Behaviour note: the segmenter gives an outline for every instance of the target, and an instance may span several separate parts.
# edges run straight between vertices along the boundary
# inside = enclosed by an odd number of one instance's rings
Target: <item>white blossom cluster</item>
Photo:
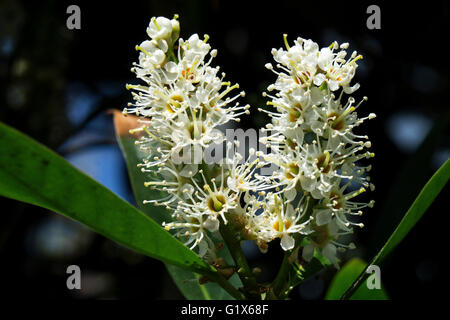
[[[249,105],[242,106],[234,100],[244,96],[244,92],[240,92],[231,97],[226,96],[232,91],[239,88],[238,84],[232,84],[224,80],[225,74],[219,74],[219,67],[212,67],[211,63],[218,50],[211,50],[206,34],[202,40],[196,33],[187,40],[179,39],[179,23],[176,16],[172,20],[162,17],[152,18],[147,29],[150,40],[146,40],[136,47],[139,52],[139,62],[135,64],[132,70],[145,85],[126,85],[132,92],[134,103],[129,103],[122,113],[138,115],[141,126],[130,131],[142,135],[136,143],[146,156],[143,162],[138,165],[148,178],[144,186],[165,192],[165,196],[160,199],[145,200],[144,202],[165,206],[173,215],[163,225],[168,230],[176,230],[175,235],[183,239],[191,249],[198,247],[199,255],[209,260],[215,260],[215,247],[211,237],[219,237],[219,219],[224,223],[228,222],[225,214],[239,206],[240,199],[251,190],[256,190],[262,183],[251,178],[254,172],[260,165],[258,159],[250,163],[240,164],[243,156],[234,152],[236,143],[227,143],[227,154],[233,154],[220,166],[207,164],[204,160],[204,150],[211,144],[224,142],[224,136],[217,127],[233,120],[238,122],[241,114],[249,114]]]
[[[352,233],[354,226],[364,227],[362,223],[354,221],[353,216],[361,216],[363,208],[373,206],[373,201],[366,203],[357,202],[352,199],[369,188],[374,188],[367,173],[372,167],[360,165],[360,159],[374,157],[372,152],[367,151],[371,144],[367,137],[354,133],[355,129],[367,119],[376,117],[372,113],[360,119],[356,112],[362,101],[356,105],[353,97],[344,98],[344,94],[350,94],[359,88],[359,84],[350,85],[357,67],[357,61],[363,57],[355,52],[346,60],[348,42],[340,45],[335,42],[328,47],[320,49],[316,42],[299,38],[290,47],[284,34],[285,49],[272,50],[277,69],[270,63],[266,64],[266,68],[273,71],[277,76],[275,83],[271,84],[263,95],[271,100],[266,103],[274,108],[270,110],[258,109],[267,113],[272,118],[272,122],[266,126],[267,137],[260,139],[272,152],[264,157],[266,161],[276,164],[277,168],[272,177],[258,177],[272,184],[275,190],[266,196],[264,219],[268,221],[256,235],[261,244],[277,237],[281,238],[281,245],[284,250],[294,249],[295,241],[302,239],[302,258],[310,262],[316,250],[332,262],[337,263],[337,249],[354,248],[354,243],[346,245],[338,241],[341,236]],[[249,220],[262,218],[256,212]]]
[[[202,40],[196,33],[185,40],[179,38],[180,27],[176,16],[172,20],[162,17],[152,18],[147,29],[149,38],[136,47],[139,52],[139,62],[134,64],[133,71],[144,84],[127,86],[132,92],[134,102],[124,109],[124,114],[137,114],[141,125],[131,131],[141,135],[136,143],[145,155],[144,162],[137,164],[148,179],[144,186],[164,192],[163,198],[147,200],[143,202],[165,206],[172,214],[163,225],[192,249],[197,248],[199,255],[211,263],[217,259],[215,239],[221,239],[220,226],[230,224],[242,239],[254,240],[262,252],[266,252],[271,241],[278,238],[283,249],[287,251],[301,246],[303,259],[310,261],[316,249],[333,263],[337,262],[337,250],[355,247],[338,242],[341,236],[353,232],[353,226],[363,226],[351,218],[362,213],[362,209],[374,204],[357,202],[352,199],[372,186],[367,175],[371,166],[362,166],[359,160],[375,156],[367,150],[372,145],[366,136],[357,135],[353,130],[367,119],[375,118],[374,113],[360,119],[355,111],[359,106],[351,96],[344,100],[344,94],[352,94],[360,85],[350,85],[361,56],[355,52],[346,60],[347,45],[334,43],[322,50],[314,41],[298,38],[290,48],[285,35],[285,49],[271,50],[278,69],[269,64],[265,66],[277,75],[276,83],[270,85],[264,96],[269,97],[273,110],[260,110],[268,113],[273,121],[264,129],[268,134],[260,140],[272,151],[267,155],[250,148],[250,160],[243,162],[243,156],[237,152],[239,142],[225,142],[227,158],[220,164],[206,164],[204,151],[212,144],[222,143],[225,139],[218,127],[230,121],[238,122],[241,115],[249,113],[249,105],[241,106],[236,100],[244,95],[244,91],[229,97],[229,93],[240,87],[224,80],[225,74],[211,64],[218,50],[211,50],[206,34]],[[259,169],[269,163],[275,164],[277,168],[270,177],[259,175]]]

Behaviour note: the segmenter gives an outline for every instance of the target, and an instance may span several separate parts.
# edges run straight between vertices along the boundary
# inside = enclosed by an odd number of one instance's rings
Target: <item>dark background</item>
[[[269,120],[256,108],[265,104],[260,94],[276,77],[263,66],[272,60],[269,49],[283,46],[282,34],[287,33],[291,42],[298,36],[311,39],[326,47],[333,41],[350,43],[350,52],[356,50],[364,56],[355,78],[362,86],[354,95],[358,101],[366,94],[370,99],[359,109],[362,116],[375,111],[377,118],[364,124],[364,131],[371,137],[374,153],[372,177],[377,189],[369,196],[376,200],[375,208],[367,211],[362,220],[367,227],[357,233],[357,250],[344,254],[344,260],[356,255],[368,261],[387,238],[429,177],[450,155],[449,132],[445,119],[449,114],[448,42],[450,3],[446,1],[428,2],[419,6],[409,2],[402,4],[375,2],[381,9],[381,30],[369,30],[366,26],[368,3],[309,1],[236,2],[230,1],[147,1],[106,2],[82,1],[40,1],[35,3],[13,0],[2,0],[0,4],[0,120],[24,132],[57,152],[128,201],[133,202],[122,157],[115,142],[111,118],[104,112],[111,108],[122,109],[131,98],[124,83],[136,82],[129,68],[138,55],[133,48],[148,37],[145,31],[151,16],[180,14],[181,37],[188,38],[192,33],[209,34],[211,46],[220,52],[215,62],[232,82],[238,82],[248,95],[241,101],[252,105],[252,114],[241,121],[243,128],[259,128]],[[0,197],[0,270],[2,292],[10,298],[126,298],[169,299],[182,298],[160,262],[138,255],[90,231],[76,223],[43,209]],[[442,193],[422,219],[382,267],[382,280],[391,299],[442,299],[441,291],[445,290],[448,202]],[[292,299],[321,299],[334,272],[331,268],[293,291]],[[264,279],[271,280],[280,256],[279,245],[274,243],[269,257],[258,254],[252,246],[245,247],[253,265],[262,267]],[[69,291],[66,287],[66,267],[72,264],[80,265],[82,272],[82,291]],[[81,7],[81,30],[68,30],[66,9],[72,3]]]

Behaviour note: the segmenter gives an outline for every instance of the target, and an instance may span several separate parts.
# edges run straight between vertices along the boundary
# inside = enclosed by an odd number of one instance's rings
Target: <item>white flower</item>
[[[219,68],[210,66],[217,53],[207,42],[208,36],[201,40],[196,33],[186,40],[178,39],[179,25],[175,17],[172,21],[163,17],[152,18],[146,31],[151,39],[144,41],[136,48],[139,52],[139,61],[132,70],[144,84],[138,85],[127,85],[127,89],[131,89],[134,102],[124,109],[124,114],[133,113],[139,116],[140,127],[131,130],[132,133],[137,133],[141,136],[136,142],[143,156],[143,161],[138,165],[147,178],[145,186],[161,191],[165,195],[157,199],[150,199],[143,202],[164,206],[172,213],[164,225],[167,230],[176,230],[175,236],[180,237],[192,249],[196,248],[201,256],[208,260],[216,257],[215,248],[211,237],[216,237],[221,223],[228,223],[227,217],[240,206],[240,197],[249,190],[255,190],[262,184],[257,180],[254,184],[252,177],[259,166],[259,160],[249,165],[239,163],[238,154],[220,167],[205,165],[204,150],[213,143],[220,143],[224,138],[218,127],[230,121],[239,121],[241,115],[249,113],[249,105],[241,106],[235,101],[244,95],[243,91],[230,97],[230,93],[239,88],[238,84],[233,84],[224,80],[225,74],[219,75]]]
[[[158,18],[153,17],[150,22],[148,27],[147,28],[147,34],[148,34],[150,38],[157,40],[163,39],[167,39],[170,37],[172,30],[172,21],[164,17],[156,17]]]
[[[133,113],[143,117],[140,121],[143,126],[139,129],[145,132],[139,143],[142,150],[147,150],[151,152],[146,163],[147,167],[164,165],[169,159],[181,159],[181,162],[198,161],[198,156],[202,157],[203,152],[212,142],[219,143],[223,140],[223,136],[217,128],[230,120],[239,121],[240,115],[249,113],[249,105],[241,106],[234,101],[245,95],[243,91],[230,98],[226,96],[232,91],[239,88],[238,84],[232,85],[216,75],[219,69],[210,67],[212,59],[217,54],[216,50],[211,51],[209,61],[204,60],[211,47],[206,42],[207,38],[201,41],[197,35],[193,35],[186,41],[180,40],[178,52],[178,61],[168,61],[169,54],[160,54],[167,49],[167,45],[161,50],[161,45],[165,40],[158,40],[144,41],[137,49],[141,51],[140,56],[140,61],[134,69],[138,77],[144,81],[147,85],[128,85],[127,88],[134,90],[133,95],[135,102],[130,104],[123,113]],[[156,21],[159,26],[159,19],[152,20],[149,28],[153,30]]]
[[[327,216],[335,217],[337,225],[343,230],[347,231],[351,231],[352,226],[357,226],[361,228],[365,225],[354,222],[349,218],[353,216],[361,216],[363,213],[362,209],[369,207],[373,207],[374,201],[372,200],[367,203],[364,203],[351,201],[351,199],[366,191],[363,187],[352,192],[344,193],[349,184],[347,184],[340,188],[334,187],[331,191],[329,197],[322,204],[327,208],[320,211],[321,212],[327,212]]]
[[[148,69],[152,70],[161,66],[164,62],[166,58],[165,52],[167,51],[167,45],[165,40],[158,42],[154,40],[150,41],[151,40],[145,40],[138,46],[136,48],[141,51],[139,58],[139,65],[142,66],[138,71],[140,76],[145,75],[145,70]]]
[[[210,216],[199,211],[185,209],[182,213],[175,211],[174,216],[176,217],[183,216],[182,221],[176,221],[162,224],[166,230],[176,229],[177,231],[174,236],[186,238],[185,245],[190,247],[191,250],[198,246],[199,248],[199,254],[202,258],[209,251],[215,250],[213,242],[209,237],[207,231],[217,231],[218,224],[213,222]]]
[[[199,61],[203,60],[207,53],[211,50],[211,46],[207,42],[210,36],[205,35],[205,39],[201,40],[197,34],[192,34],[186,42],[180,41],[180,46],[184,52],[184,56],[186,60],[192,63],[196,60]]]
[[[357,66],[356,62],[363,57],[355,52],[352,55],[351,60],[345,61],[346,51],[342,50],[337,53],[334,53],[334,49],[338,47],[336,42],[329,47],[321,49],[318,58],[318,67],[325,73],[320,73],[318,77],[313,81],[318,87],[325,81],[332,92],[339,89],[339,86],[343,87],[346,93],[351,93],[360,87],[357,83],[354,87],[349,87],[350,82],[354,76]]]
[[[336,246],[335,245],[331,243],[327,243],[321,248],[318,247],[314,244],[309,244],[304,247],[302,253],[302,257],[305,261],[310,262],[312,259],[314,255],[314,251],[317,250],[333,264],[335,264],[338,262]]]
[[[305,211],[301,200],[296,210],[290,203],[283,203],[282,199],[276,194],[269,194],[263,205],[264,209],[263,219],[258,219],[259,224],[257,237],[262,241],[269,242],[276,238],[280,238],[280,244],[283,250],[287,251],[293,249],[295,245],[295,240],[293,236],[296,234],[302,234],[310,220],[302,221]],[[253,217],[253,224],[255,221],[255,217]]]
[[[291,47],[284,35],[285,49],[272,49],[277,71],[270,63],[265,66],[278,76],[263,95],[270,99],[271,110],[260,109],[268,114],[272,120],[263,131],[268,134],[259,141],[272,150],[267,156],[250,148],[250,160],[243,162],[243,156],[238,152],[239,142],[227,142],[227,160],[219,165],[206,163],[204,150],[213,144],[221,144],[225,139],[219,127],[231,121],[239,122],[241,115],[249,113],[249,105],[242,106],[235,101],[245,93],[229,94],[240,87],[225,80],[225,74],[219,75],[219,68],[210,66],[218,50],[211,50],[207,34],[201,39],[196,33],[185,40],[179,38],[179,22],[161,17],[151,19],[147,32],[151,39],[144,41],[136,48],[139,52],[139,61],[132,69],[143,84],[126,86],[132,90],[133,101],[123,112],[139,115],[140,127],[131,130],[141,136],[136,142],[144,156],[139,166],[148,179],[144,186],[161,191],[165,196],[143,202],[165,206],[172,214],[163,225],[209,262],[217,257],[213,239],[220,239],[221,224],[226,225],[230,222],[243,239],[255,241],[262,252],[267,252],[269,242],[279,238],[281,247],[286,252],[300,247],[302,238],[307,244],[302,250],[303,259],[310,261],[316,251],[335,265],[339,260],[336,253],[355,246],[341,243],[341,236],[351,234],[355,226],[363,227],[362,223],[354,221],[353,217],[361,215],[364,208],[373,206],[373,200],[366,204],[352,200],[369,187],[373,189],[369,175],[370,167],[359,163],[365,158],[370,158],[375,155],[365,149],[372,147],[368,137],[354,132],[365,120],[375,118],[373,113],[359,119],[357,111],[362,101],[356,105],[353,96],[343,100],[343,94],[355,91],[359,85],[351,85],[360,55],[354,52],[349,60],[345,60],[348,43],[340,46],[336,43],[321,49],[314,41],[297,38]],[[275,164],[277,168],[270,177],[259,175],[259,169],[268,164]],[[350,184],[361,186],[357,191],[347,191]]]
[[[355,128],[361,125],[365,120],[375,118],[374,113],[360,119],[356,112],[362,101],[356,105],[353,97],[349,97],[345,103],[342,102],[343,94],[355,91],[360,85],[350,86],[357,67],[356,61],[363,57],[354,52],[349,60],[345,60],[348,44],[339,45],[335,42],[327,48],[320,49],[314,41],[298,38],[290,47],[284,35],[286,49],[273,49],[272,53],[280,71],[275,70],[270,63],[265,66],[277,75],[276,81],[268,87],[268,93],[262,94],[271,100],[267,102],[274,110],[258,109],[267,113],[273,121],[263,130],[269,134],[259,140],[272,151],[263,158],[268,162],[278,166],[271,177],[257,177],[262,181],[270,183],[275,190],[273,196],[282,198],[281,211],[277,211],[277,205],[265,205],[265,219],[258,221],[264,224],[265,236],[260,236],[260,241],[268,242],[269,234],[274,238],[279,237],[284,250],[289,250],[295,247],[293,234],[298,233],[310,243],[302,249],[304,259],[309,261],[316,250],[333,263],[337,263],[337,249],[353,248],[354,244],[347,245],[337,242],[340,236],[352,233],[354,226],[363,227],[362,223],[354,221],[351,217],[362,214],[362,208],[373,206],[373,200],[368,203],[354,202],[352,199],[369,188],[374,188],[367,173],[371,167],[360,164],[361,159],[374,157],[373,153],[364,150],[372,146],[367,136],[354,133]],[[303,208],[308,208],[304,218],[300,219],[304,224],[302,229],[291,232],[293,217],[299,217],[291,212],[295,205],[301,213]],[[359,190],[346,193],[349,183],[362,185]],[[306,196],[314,206],[306,206],[301,202]],[[271,221],[272,231],[267,221]],[[339,94],[337,99],[335,93]]]
[[[272,50],[273,58],[279,63],[278,67],[283,71],[279,72],[274,70],[271,64],[267,64],[266,67],[274,72],[279,76],[275,86],[282,86],[289,91],[297,86],[308,88],[313,84],[319,87],[325,82],[331,91],[335,91],[342,87],[346,93],[351,93],[359,88],[359,84],[350,87],[350,82],[354,76],[357,66],[356,62],[363,57],[355,52],[351,55],[351,60],[345,60],[347,45],[341,46],[341,50],[336,53],[333,51],[339,47],[335,41],[328,47],[319,50],[319,46],[311,40],[306,40],[301,38],[297,38],[292,47],[288,44],[287,35],[284,35],[284,40],[287,52],[282,48]]]
[[[236,151],[240,141],[235,141],[234,144],[236,147],[233,153],[233,157],[230,160],[227,156],[228,164],[225,166],[230,170],[227,179],[227,186],[235,192],[246,193],[250,191],[254,193],[263,191],[272,187],[261,180],[257,179],[258,175],[256,171],[266,164],[259,160],[260,152],[255,152],[254,148],[250,148],[249,153],[250,156],[248,160],[256,155],[257,156],[254,160],[241,163],[244,157]],[[227,143],[227,155],[231,153],[233,144],[230,142]]]
[[[335,219],[331,219],[328,223],[318,226],[315,219],[313,224],[308,226],[311,232],[308,236],[308,243],[302,250],[302,257],[304,260],[309,262],[313,257],[316,250],[330,261],[332,264],[337,265],[338,261],[338,252],[347,250],[348,249],[355,249],[354,242],[347,245],[338,242],[338,240],[342,235],[351,234],[353,231],[343,231]]]

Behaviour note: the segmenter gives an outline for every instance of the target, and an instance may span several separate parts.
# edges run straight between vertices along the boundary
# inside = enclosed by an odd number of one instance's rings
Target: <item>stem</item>
[[[280,294],[283,292],[287,283],[286,279],[287,279],[289,272],[291,268],[291,265],[288,259],[290,254],[291,254],[291,251],[287,251],[284,255],[281,266],[275,279],[272,284],[271,293],[271,297],[274,299],[279,299]]]
[[[246,300],[246,297],[238,290],[235,287],[231,285],[231,283],[218,273],[213,273],[207,276],[209,278],[214,281],[218,284],[233,297],[238,300]]]
[[[172,62],[178,63],[178,59],[173,49],[173,46],[171,46],[168,48],[167,55],[169,59],[169,61],[174,61]]]
[[[244,290],[248,293],[248,296],[257,299],[259,298],[258,293],[258,285],[254,276],[248,264],[245,256],[242,250],[240,240],[236,238],[234,234],[233,229],[230,225],[225,225],[221,224],[220,228],[220,232],[230,252],[230,253],[239,269],[238,270],[238,274],[244,286]]]
[[[217,272],[212,272],[206,275],[206,277],[207,277],[218,284],[234,298],[237,300],[246,300],[246,296],[237,289],[226,279],[219,273]],[[201,169],[202,169],[206,179],[209,181],[210,179],[208,167],[204,160],[201,165]]]
[[[288,281],[289,273],[293,267],[289,261],[289,256],[296,250],[297,250],[300,245],[301,241],[301,235],[297,234],[293,237],[295,238],[296,247],[293,249],[285,252],[281,266],[276,277],[272,283],[271,288],[269,292],[269,299],[284,299],[288,294],[284,294],[288,288],[285,288],[289,285]],[[302,220],[309,219],[316,201],[311,201],[311,198],[307,197],[306,212],[304,219]]]

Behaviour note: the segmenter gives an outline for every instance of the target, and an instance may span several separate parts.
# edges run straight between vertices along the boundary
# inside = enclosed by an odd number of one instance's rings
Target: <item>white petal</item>
[[[316,86],[320,86],[326,78],[324,74],[318,73],[320,74],[317,74],[314,78],[314,83]]]
[[[281,247],[286,251],[290,250],[294,248],[295,242],[294,238],[290,236],[291,235],[284,233],[281,239]]]
[[[146,40],[144,41],[140,44],[140,47],[144,49],[150,53],[154,51],[155,49],[155,47],[151,40]]]
[[[185,184],[181,187],[182,195],[183,198],[188,199],[190,194],[191,195],[192,195],[194,191],[194,187],[190,184],[186,183],[188,184]]]
[[[314,190],[316,183],[315,183],[316,181],[307,177],[303,176],[302,175],[300,179],[301,185],[306,191],[311,192]]]
[[[236,183],[235,179],[233,179],[230,177],[228,177],[227,180],[227,186],[233,191],[238,192],[237,184]]]
[[[149,58],[152,64],[156,65],[160,65],[164,62],[165,58],[165,55],[163,51],[158,49],[156,49],[153,53],[150,58]]]
[[[310,244],[309,244],[305,246],[302,251],[302,257],[304,260],[309,262],[313,258],[315,249],[314,245]]]
[[[311,191],[311,194],[314,199],[320,199],[324,197],[323,192],[317,189],[315,189]]]
[[[167,63],[166,62],[165,67],[166,71],[170,73],[178,73],[178,65],[174,62],[171,61]]]
[[[284,192],[284,194],[287,200],[290,201],[294,200],[296,196],[297,192],[296,192],[295,188],[292,188]]]
[[[170,35],[172,31],[172,24],[170,20],[164,17],[157,17],[156,20],[156,24],[155,23],[155,22],[151,20],[147,29],[147,34],[152,38],[156,40],[168,38]],[[157,26],[155,25],[157,24],[159,25]]]
[[[219,220],[214,216],[210,216],[203,222],[203,226],[208,230],[211,232],[215,232],[218,231],[219,227]]]
[[[198,244],[199,250],[199,256],[202,257],[205,255],[208,249],[208,243],[207,245],[206,241],[202,241]]]
[[[164,52],[167,52],[168,48],[168,44],[167,44],[166,40],[159,40],[157,41],[158,45],[159,49],[160,49]]]
[[[359,89],[360,85],[361,84],[357,83],[351,87],[344,87],[344,91],[346,94],[350,94]]]
[[[315,219],[316,224],[319,226],[325,225],[329,223],[331,220],[331,214],[330,210],[326,209],[322,210],[320,210],[316,212]]]
[[[194,164],[187,164],[189,165],[185,165],[182,170],[181,170],[179,174],[184,177],[191,177],[196,174],[198,169],[198,165]]]
[[[339,85],[338,81],[332,80],[331,79],[328,83],[329,87],[331,91],[335,91],[339,89]]]
[[[336,248],[333,244],[329,243],[322,249],[322,254],[332,262],[333,264],[337,262],[336,252],[337,252]]]
[[[320,53],[318,59],[318,64],[319,68],[325,71],[328,71],[333,59],[333,54],[329,47],[325,47],[320,50]]]
[[[295,215],[295,211],[293,205],[289,204],[288,203],[286,211],[286,215],[285,216],[289,217],[293,217]]]

